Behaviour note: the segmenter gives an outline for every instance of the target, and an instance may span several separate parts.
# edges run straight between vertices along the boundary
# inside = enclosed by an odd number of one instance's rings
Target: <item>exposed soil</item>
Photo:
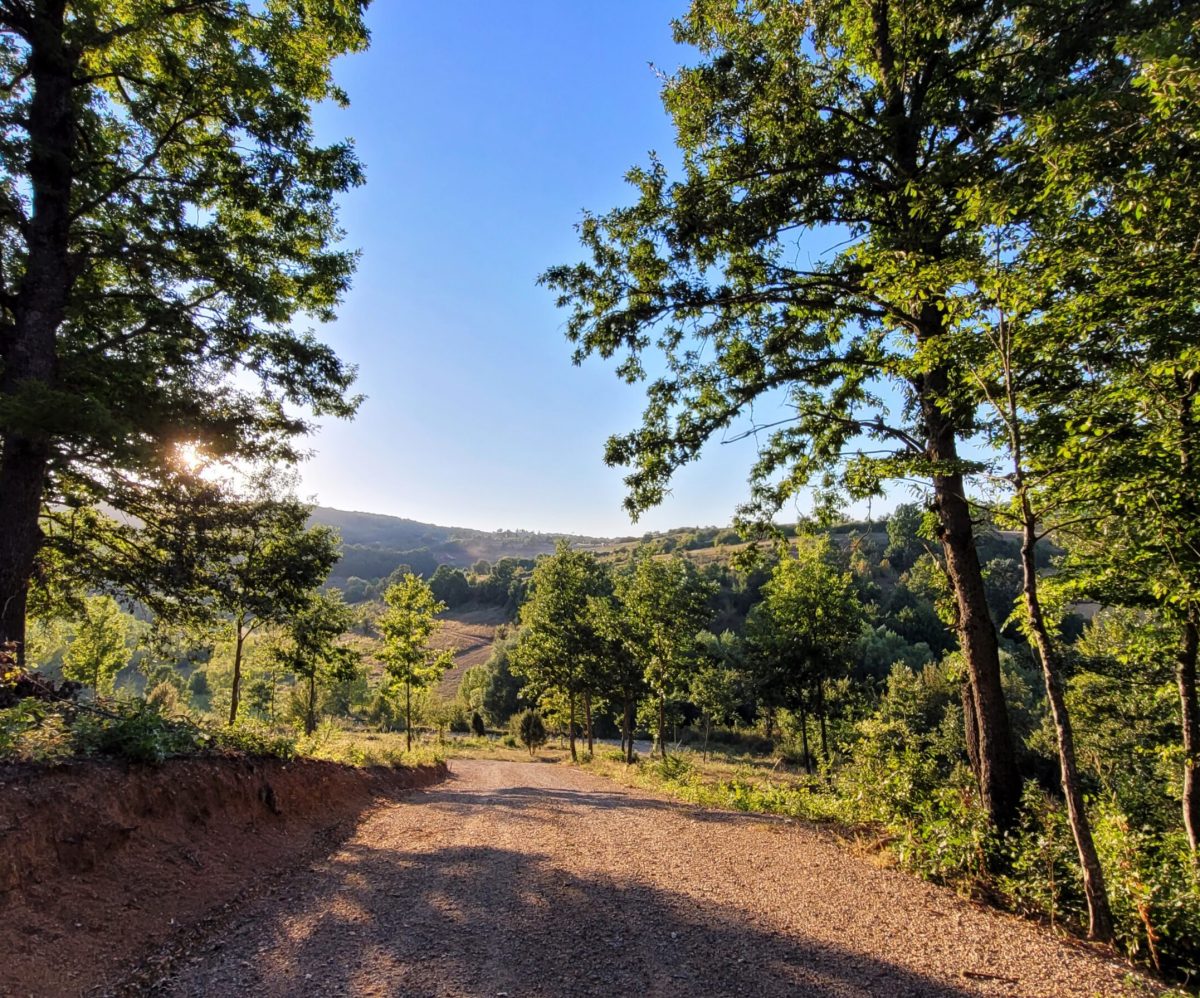
[[[508,619],[501,608],[486,606],[445,612],[439,617],[440,625],[431,640],[431,646],[440,649],[454,649],[454,662],[439,682],[438,691],[441,696],[452,698],[456,696],[464,674],[468,669],[486,662],[491,653],[497,628]]]
[[[0,766],[0,995],[74,995],[125,978],[130,963],[171,940],[185,937],[196,924],[230,908],[259,885],[291,874],[315,855],[325,855],[353,830],[360,815],[383,798],[392,801],[406,787],[427,785],[444,777],[444,766],[413,770],[361,770],[310,760],[289,762],[235,758],[174,759],[159,767],[86,762],[48,770],[32,767]]]
[[[218,929],[195,940],[164,979],[150,982],[149,992],[165,995],[337,996],[635,994],[874,996],[1103,996],[1157,992],[1110,956],[1058,939],[1029,922],[969,903],[953,894],[853,856],[819,829],[788,821],[692,808],[564,767],[506,762],[454,762],[451,780],[371,813],[342,847],[242,906]]]

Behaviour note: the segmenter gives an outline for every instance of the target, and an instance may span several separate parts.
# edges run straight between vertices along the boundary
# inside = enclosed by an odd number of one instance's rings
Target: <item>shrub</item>
[[[515,716],[513,724],[515,733],[522,743],[528,750],[531,756],[547,741],[547,734],[544,722],[540,714],[534,710],[527,710]]]
[[[265,724],[248,719],[239,722],[236,726],[219,728],[211,737],[213,748],[227,751],[291,759],[297,755],[297,742],[293,735],[281,734]]]
[[[11,708],[0,710],[0,758],[23,762],[54,764],[63,762],[74,753],[73,739],[61,711],[35,700],[22,700]]]
[[[137,762],[158,763],[172,756],[196,751],[208,740],[206,735],[192,722],[166,716],[153,704],[139,698],[121,698],[109,703],[103,713],[82,712],[74,725],[76,750],[83,754],[105,754],[118,756]]]

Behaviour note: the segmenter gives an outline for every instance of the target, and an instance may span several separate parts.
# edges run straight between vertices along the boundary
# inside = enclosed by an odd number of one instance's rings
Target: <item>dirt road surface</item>
[[[374,812],[338,851],[252,903],[197,949],[155,993],[178,996],[523,996],[527,995],[966,996],[1092,996],[1147,992],[1127,981],[1125,966],[1060,940],[1033,924],[970,904],[945,891],[855,857],[821,832],[796,823],[687,807],[562,766],[459,760],[449,781]]]

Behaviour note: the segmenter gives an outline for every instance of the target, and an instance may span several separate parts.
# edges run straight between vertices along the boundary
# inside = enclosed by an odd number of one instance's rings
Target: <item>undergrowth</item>
[[[353,766],[413,766],[437,763],[443,756],[436,747],[420,746],[412,752],[404,751],[403,736],[341,732],[328,723],[310,737],[299,736],[295,731],[247,719],[233,726],[194,717],[188,713],[141,697],[116,697],[92,704],[30,698],[0,710],[0,761],[55,765],[82,758],[113,757],[141,763],[159,763],[178,756],[239,754],[290,759],[299,757],[321,759]]]

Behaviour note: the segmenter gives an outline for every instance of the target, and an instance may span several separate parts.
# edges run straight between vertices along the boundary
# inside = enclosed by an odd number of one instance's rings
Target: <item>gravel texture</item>
[[[1125,964],[1059,939],[1031,923],[972,904],[946,891],[856,857],[825,833],[798,823],[687,807],[564,766],[459,760],[447,782],[375,811],[340,849],[249,904],[176,966],[175,976],[157,986],[154,993],[180,996],[607,995],[888,996],[1098,996],[1154,993],[1154,986],[1131,977]]]

